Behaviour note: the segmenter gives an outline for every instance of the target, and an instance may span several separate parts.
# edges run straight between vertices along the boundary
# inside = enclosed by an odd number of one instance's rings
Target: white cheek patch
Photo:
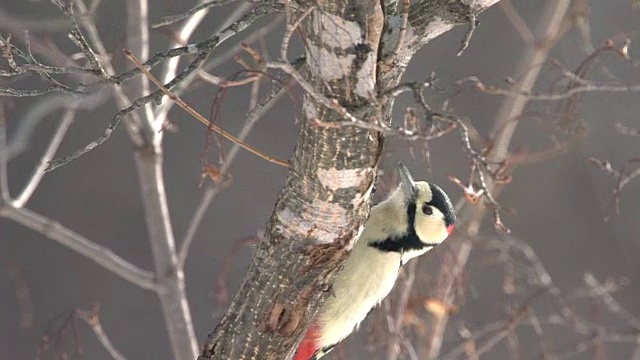
[[[435,216],[430,216],[428,217],[422,214],[417,214],[415,223],[415,227],[416,233],[421,241],[425,243],[439,244],[447,238],[448,234],[444,221],[440,219]]]

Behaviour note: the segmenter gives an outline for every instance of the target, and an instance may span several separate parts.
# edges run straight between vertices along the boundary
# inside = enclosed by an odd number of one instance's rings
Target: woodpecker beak
[[[401,186],[402,186],[406,195],[408,201],[413,201],[417,195],[417,189],[413,178],[409,171],[403,163],[399,161],[399,173]]]

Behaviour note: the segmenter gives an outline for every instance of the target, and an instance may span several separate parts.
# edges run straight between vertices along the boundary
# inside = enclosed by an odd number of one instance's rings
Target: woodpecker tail
[[[299,346],[295,356],[294,356],[293,360],[310,360],[315,359],[315,355],[319,349],[317,342],[319,335],[319,329],[313,322],[309,327],[304,337]]]

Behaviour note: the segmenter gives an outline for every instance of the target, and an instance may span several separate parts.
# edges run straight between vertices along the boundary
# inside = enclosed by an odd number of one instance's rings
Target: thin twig
[[[96,304],[91,311],[86,311],[80,309],[76,310],[76,314],[79,318],[83,320],[89,325],[99,341],[105,349],[114,360],[126,360],[126,357],[119,352],[115,347],[102,327],[99,315],[99,305]]]
[[[535,252],[526,242],[510,237],[506,237],[500,240],[512,248],[517,250],[526,257],[535,275],[535,283],[537,283],[549,294],[553,297],[561,315],[563,317],[571,322],[578,333],[583,334],[589,333],[589,327],[569,306],[566,300],[562,298],[560,290],[554,282],[552,278]]]
[[[230,180],[226,180],[226,173],[232,161],[239,149],[238,145],[234,144],[227,158],[227,160],[223,165],[221,172],[222,181],[213,186],[207,186],[205,192],[201,198],[190,221],[185,235],[178,252],[177,268],[183,270],[189,253],[189,250],[206,212],[216,195],[229,185]],[[191,29],[195,29],[196,24],[202,19],[208,10],[199,12],[190,18],[190,20],[183,28],[180,34],[185,39],[190,33],[188,26],[191,24]],[[250,125],[244,127],[238,138],[244,141],[255,122],[250,121],[250,115],[244,123]],[[174,103],[167,101],[162,108],[164,112],[158,112],[161,116],[165,115]],[[200,68],[197,73],[204,79],[205,74],[210,75]],[[241,6],[235,11],[244,11],[245,6]],[[236,21],[234,15],[227,21],[232,22]],[[172,76],[168,71],[165,78]],[[177,59],[174,58],[170,63],[175,61],[177,67]],[[228,24],[222,24],[223,28],[228,26]],[[182,86],[189,81],[187,79]],[[258,81],[253,84],[258,84]]]
[[[126,28],[127,38],[124,46],[144,58],[148,58],[150,50],[149,21],[149,0],[130,0],[126,2],[126,15],[127,13]],[[130,128],[129,135],[133,141],[137,141],[137,138],[149,138],[151,132],[157,133],[162,127],[162,123],[158,124],[154,117],[154,112],[151,104],[146,103],[138,113],[142,119],[142,124],[135,124],[141,129]],[[125,88],[126,93],[130,99],[134,98],[138,98],[149,93],[149,80],[145,77],[140,77],[130,81]],[[163,134],[161,133],[155,136],[157,140],[161,139]]]
[[[152,23],[151,28],[157,28],[168,25],[172,24],[179,21],[187,18],[201,11],[213,7],[223,6],[236,0],[213,0],[211,1],[207,1],[200,4],[176,15],[166,16],[162,18],[158,21],[154,23]]]
[[[466,32],[462,41],[461,46],[456,56],[461,56],[468,47],[472,36],[478,24],[478,20],[476,19],[476,15],[471,8],[468,15],[468,24],[469,26],[467,32]]]
[[[287,61],[287,53],[291,36],[301,23],[315,8],[314,6],[309,7],[307,10],[292,22],[290,18],[291,14],[290,13],[291,9],[288,8],[289,1],[285,0],[285,6],[287,7],[285,10],[287,25],[281,41],[280,50],[280,61]]]
[[[71,88],[66,86],[57,85],[53,85],[47,88],[39,90],[24,90],[16,89],[8,87],[4,87],[0,88],[0,96],[21,97],[36,97],[44,95],[51,93],[61,93],[69,95],[82,95],[86,94],[84,91],[76,89]]]
[[[619,122],[617,122],[615,127],[618,132],[625,135],[636,137],[640,137],[640,129],[637,129],[629,127]]]
[[[611,191],[611,199],[607,208],[604,220],[607,221],[613,208],[617,215],[619,212],[620,195],[623,189],[632,181],[637,177],[640,177],[640,167],[636,169],[632,172],[627,174],[625,171],[625,165],[619,170],[614,169],[609,161],[604,161],[594,157],[590,157],[589,162],[594,166],[604,171],[617,179],[617,184]],[[629,160],[628,163],[633,162],[633,160]]]
[[[285,161],[264,153],[261,151],[247,144],[206,119],[182,100],[162,85],[162,83],[143,67],[143,66],[136,57],[132,53],[125,49],[124,54],[137,66],[138,66],[145,75],[166,95],[172,100],[176,102],[179,106],[203,124],[220,135],[259,157],[272,163],[285,167],[289,167],[289,163]]]
[[[0,207],[3,203],[7,203],[11,201],[11,198],[9,190],[8,169],[8,152],[6,131],[7,127],[5,109],[5,103],[2,101],[0,101]]]
[[[89,45],[84,36],[79,28],[73,8],[74,5],[72,1],[52,0],[68,18],[72,24],[72,29],[69,31],[68,36],[72,41],[85,55],[95,73],[104,78],[108,76],[107,74],[98,60],[95,53]]]
[[[42,98],[31,104],[24,114],[17,122],[17,126],[12,133],[11,139],[9,139],[7,148],[9,160],[13,159],[24,152],[31,146],[33,134],[39,123],[53,112],[59,109],[65,109],[71,104],[75,104],[79,110],[86,110],[90,111],[105,103],[108,96],[108,92],[103,90],[79,99],[75,99],[70,102],[64,97],[58,96],[51,96]]]
[[[177,31],[175,40],[170,44],[169,48],[177,47],[186,44],[193,33],[197,28],[208,13],[208,8],[197,12],[191,16],[182,24],[181,28]],[[171,110],[174,103],[164,96],[160,105],[155,108],[155,123],[160,126],[164,126],[169,112]],[[166,64],[164,74],[162,77],[164,84],[172,80],[176,75],[180,59],[177,57],[172,57]],[[182,87],[186,87],[190,84],[196,73],[192,74],[194,75],[185,79],[181,84]],[[174,93],[179,94],[179,88],[174,89]],[[200,0],[200,4],[206,1]],[[201,68],[196,71],[203,71]]]
[[[220,170],[222,181],[214,186],[207,186],[207,187],[190,221],[179,251],[178,262],[179,268],[183,268],[188,256],[189,250],[206,212],[212,201],[215,197],[224,187],[228,185],[225,179],[235,158],[239,151],[240,146],[234,143],[234,146],[230,149]],[[255,125],[264,115],[268,111],[277,103],[280,98],[287,90],[288,82],[275,82],[276,86],[272,93],[251,109],[247,114],[246,119],[238,138],[243,141],[250,133]]]
[[[640,176],[640,168],[638,168],[624,177],[625,178],[622,178],[618,186],[618,191],[622,190],[622,189],[630,183],[635,178]]]
[[[391,319],[390,330],[388,341],[386,345],[387,349],[387,360],[396,360],[399,355],[399,344],[402,339],[402,330],[405,318],[405,312],[407,307],[412,287],[415,280],[415,273],[419,262],[417,259],[412,261],[405,267],[401,268],[406,276],[401,283],[401,288],[396,306],[396,310],[394,315]]]
[[[77,105],[72,103],[65,112],[56,130],[53,135],[47,148],[33,172],[30,178],[27,182],[18,196],[13,201],[13,206],[20,208],[24,206],[34,193],[44,175],[44,171],[48,164],[55,154],[67,131],[74,121],[77,109]]]
[[[400,25],[398,36],[393,52],[389,53],[384,60],[387,65],[392,65],[396,55],[398,54],[404,45],[404,43],[407,31],[408,19],[411,3],[411,0],[402,0],[402,9]]]
[[[201,198],[191,219],[188,226],[187,231],[181,244],[178,255],[177,267],[183,270],[188,256],[190,247],[193,241],[203,219],[211,203],[216,196],[228,186],[228,182],[223,182],[215,186],[207,186],[205,192]]]
[[[570,98],[578,94],[592,92],[627,92],[631,93],[640,91],[640,85],[613,85],[590,82],[586,84],[568,88],[564,91],[555,93],[539,93],[534,91],[530,91],[519,88],[505,89],[484,84],[478,81],[474,84],[476,89],[481,92],[487,94],[511,97],[521,97],[527,100],[538,101],[555,101]]]
[[[537,32],[543,37],[544,45],[530,46],[526,53],[522,56],[518,68],[518,72],[526,72],[526,76],[522,82],[522,88],[528,90],[532,89],[538,77],[540,69],[535,67],[543,63],[556,38],[559,29],[564,20],[570,1],[566,0],[549,2],[542,16]],[[492,154],[497,161],[503,161],[508,153],[508,148],[518,123],[512,120],[521,114],[527,101],[527,97],[514,97],[505,102],[499,111],[492,131],[494,139]],[[470,240],[466,240],[453,250],[456,260],[443,265],[440,275],[445,277],[446,281],[439,299],[447,306],[451,306],[454,298],[452,283],[459,273],[464,271],[473,244]],[[450,317],[446,314],[442,316],[431,316],[427,326],[431,329],[425,342],[427,345],[420,357],[431,360],[439,357],[442,346],[443,335]],[[477,234],[487,210],[483,203],[473,208],[467,207],[461,212],[460,217],[462,221],[466,222],[466,231],[472,236]],[[487,187],[493,197],[496,184],[492,181]],[[494,224],[498,225],[498,208],[494,208]]]
[[[82,20],[83,29],[87,32],[87,36],[103,60],[102,65],[108,74],[114,74],[115,70],[112,65],[105,46],[95,23],[91,17]],[[121,112],[118,121],[128,115],[130,120],[127,123],[129,137],[136,146],[143,146],[144,140],[135,129],[138,128],[145,128],[149,130],[151,125],[149,121],[143,121],[139,113],[132,111],[127,112]],[[77,151],[71,156],[63,157],[67,162],[73,160],[74,156],[79,156],[89,151],[102,143],[108,139],[116,125],[112,121],[99,139],[89,144],[83,149]],[[122,86],[112,86],[111,89],[115,97],[117,104],[120,108],[126,108],[132,102]],[[136,21],[134,16],[127,16],[127,22],[136,22],[138,26],[128,26],[128,31],[137,31],[141,30],[140,21]],[[88,8],[83,0],[75,0],[75,3],[81,13],[88,13]],[[60,162],[53,160],[45,170],[46,172],[55,169]],[[88,42],[83,37],[76,39],[81,42]],[[136,39],[136,34],[133,33],[128,35]],[[135,12],[135,9],[130,7],[126,10]],[[82,46],[90,47],[88,43]],[[114,82],[103,80],[110,84]],[[134,5],[128,1],[128,5]]]
[[[529,46],[531,44],[535,41],[535,37],[528,26],[524,20],[513,6],[510,0],[503,0],[498,3],[500,7],[505,14],[506,18],[510,21],[512,25],[516,30],[525,44]]]
[[[592,273],[586,273],[584,276],[584,281],[591,289],[598,298],[601,299],[611,313],[616,314],[623,320],[636,330],[640,332],[640,320],[637,318],[617,301],[613,297],[595,277]]]
[[[461,277],[466,263],[470,254],[471,248],[471,240],[465,237],[463,244],[458,248],[456,252],[451,253],[446,257],[442,267],[442,271],[438,279],[437,294],[434,302],[439,303],[444,311],[437,312],[431,311],[427,324],[428,328],[428,332],[422,343],[427,346],[426,351],[418,354],[421,359],[435,360],[439,357],[443,340],[443,335],[449,320],[449,310],[453,307],[456,296],[454,289],[456,281]]]
[[[491,336],[483,341],[479,347],[477,344],[474,354],[478,359],[511,334],[513,330],[528,314],[528,309],[526,301],[525,303],[515,310],[513,315],[502,323],[499,330],[497,331]],[[452,360],[457,358],[466,351],[466,341],[441,358],[444,360]],[[478,338],[478,334],[475,334],[474,338]]]
[[[491,176],[491,180],[497,182],[508,182],[508,178],[504,177],[503,173],[506,167],[506,163],[498,163],[489,161],[486,156],[487,148],[477,151],[471,145],[469,134],[469,130],[473,128],[471,124],[459,117],[450,114],[435,112],[429,106],[422,90],[427,87],[436,88],[434,84],[436,80],[433,75],[426,81],[401,84],[390,89],[380,97],[384,99],[390,96],[395,97],[406,91],[413,91],[414,101],[417,102],[425,118],[428,129],[424,134],[405,129],[387,129],[374,124],[358,124],[356,126],[374,128],[388,135],[398,133],[405,139],[419,139],[428,140],[439,137],[456,128],[462,141],[463,148],[471,162],[471,173],[469,183],[465,185],[458,178],[450,177],[453,181],[463,189],[467,198],[471,203],[475,203],[480,197],[484,198],[493,209],[494,225],[497,229],[506,233],[510,231],[502,222],[500,214],[501,207],[492,194],[485,179],[485,173]],[[435,131],[434,119],[450,124],[449,127]],[[495,170],[491,170],[489,165],[501,165]]]
[[[147,71],[161,62],[171,57],[192,54],[196,54],[195,58],[179,73],[169,82],[165,84],[162,88],[136,100],[128,107],[116,113],[102,135],[82,148],[77,150],[71,154],[52,161],[45,171],[51,171],[70,162],[87,153],[107,141],[122,119],[129,114],[136,116],[135,111],[153,101],[159,101],[166,95],[165,91],[172,88],[191,76],[204,62],[215,48],[226,40],[247,28],[255,20],[269,13],[281,10],[281,4],[275,4],[266,3],[257,6],[239,20],[230,25],[219,33],[200,43],[192,44],[179,48],[158,52],[140,66],[115,76],[110,77],[108,82],[119,84],[136,76],[143,73],[142,69]],[[141,126],[146,125],[142,122]]]
[[[173,57],[189,55],[207,55],[213,51],[221,44],[230,38],[245,30],[256,20],[267,14],[284,10],[282,4],[261,3],[254,8],[240,19],[219,32],[203,41],[163,51],[157,52],[142,64],[146,70],[150,70],[162,62]],[[139,67],[134,68],[119,74],[110,78],[108,82],[113,82],[119,84],[143,73]],[[186,70],[193,71],[189,66],[185,69],[176,77],[177,81],[166,84],[167,88],[171,88],[178,82],[187,75],[182,75]]]
[[[205,79],[205,72],[214,68],[218,64],[223,63],[236,53],[238,48],[242,43],[234,46],[230,49],[212,59],[187,77],[171,89],[173,93],[179,96],[183,95],[185,91],[198,91],[199,86],[191,86],[193,81],[199,77],[205,81],[210,80],[216,80],[215,76]],[[211,8],[207,8],[193,14],[188,21],[184,22],[181,28],[178,32],[177,38],[170,48],[180,46],[188,43],[188,39],[208,13]],[[252,7],[255,6],[250,2],[246,2],[240,4],[230,15],[227,20],[217,25],[220,27],[214,31],[218,33],[238,21],[240,17]],[[166,116],[176,103],[163,96],[161,104],[156,110],[156,120],[164,124]],[[168,61],[163,79],[165,83],[169,82],[175,76],[180,59],[175,57]],[[254,33],[245,38],[245,43],[251,43],[256,33]],[[266,30],[274,25],[268,25],[260,28]],[[199,0],[200,3],[205,3],[205,0]]]

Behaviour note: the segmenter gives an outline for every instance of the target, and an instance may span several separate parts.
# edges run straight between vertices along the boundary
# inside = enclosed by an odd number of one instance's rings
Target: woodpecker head
[[[436,185],[422,181],[416,182],[404,165],[399,163],[400,187],[386,200],[380,204],[376,216],[377,223],[383,225],[374,230],[370,245],[382,251],[391,251],[403,253],[403,263],[410,258],[417,256],[429,250],[443,241],[450,235],[454,228],[456,217],[452,203],[444,191]]]
[[[456,217],[451,201],[443,190],[435,184],[428,183],[423,181],[415,182],[407,168],[401,163],[399,163],[399,173],[401,181],[400,187],[402,188],[405,198],[405,202],[407,206],[407,219],[411,225],[412,220],[416,234],[421,241],[425,243],[441,243],[453,230],[455,225]]]

